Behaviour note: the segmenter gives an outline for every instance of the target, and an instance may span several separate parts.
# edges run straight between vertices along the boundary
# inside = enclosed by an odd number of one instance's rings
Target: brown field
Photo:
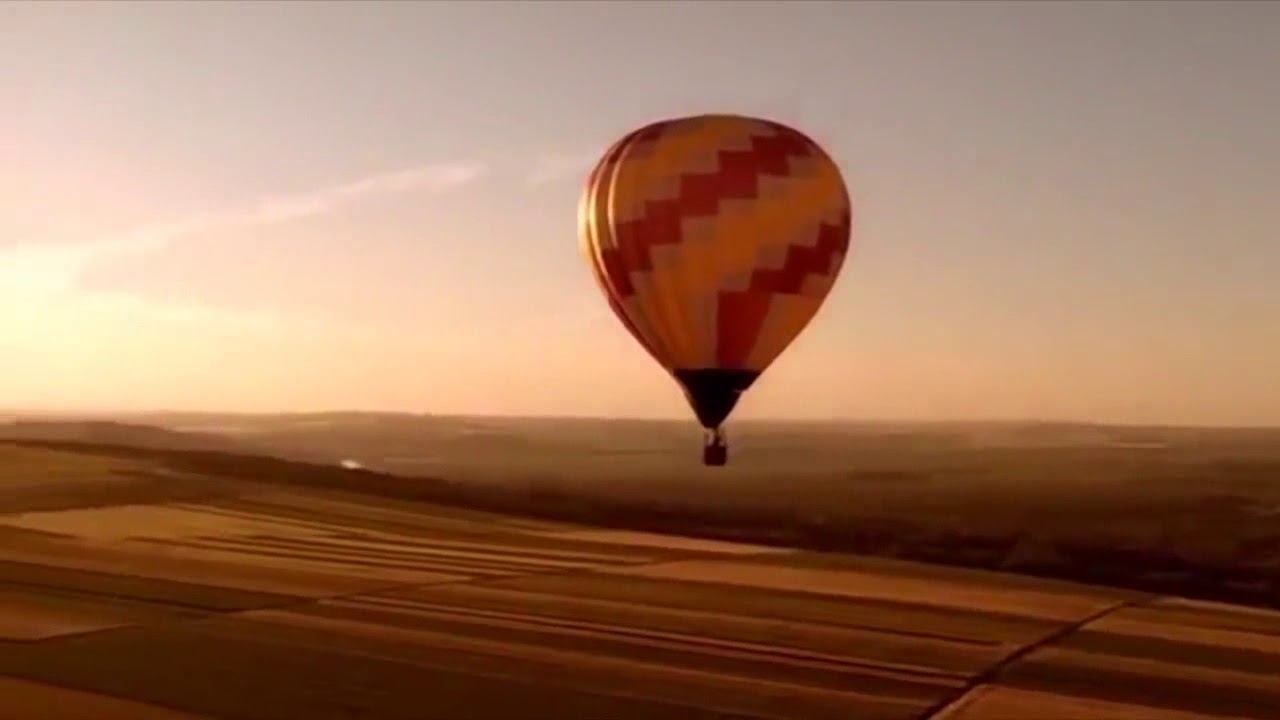
[[[173,457],[171,464],[238,473],[245,462],[216,454],[227,451],[302,460],[323,466],[324,481],[335,487],[356,485],[388,497],[416,498],[582,523],[936,562],[1092,582],[1145,591],[1280,607],[1280,430],[1119,427],[1057,423],[884,424],[744,423],[732,428],[733,454],[729,468],[709,469],[698,466],[699,437],[690,423],[633,421],[490,419],[352,413],[296,416],[155,415],[129,419],[134,425],[66,423],[23,426],[25,437],[207,451],[203,456]],[[297,466],[271,464],[258,470],[289,478],[299,473]],[[373,472],[340,471],[336,466],[343,459],[354,459]],[[314,471],[306,470],[306,482],[319,482]]]
[[[549,516],[627,507],[635,501],[574,500],[569,490],[553,501],[494,483],[452,483],[214,452],[142,450],[72,441],[65,431],[60,440],[0,445],[0,720],[245,720],[525,718],[964,720],[1207,720],[1224,717],[1267,720],[1280,716],[1280,612],[1004,573],[642,532],[639,525],[677,522],[673,515],[616,512],[634,529],[567,524]],[[461,507],[518,503],[528,503],[524,518]],[[732,535],[731,526],[693,524],[704,535]]]

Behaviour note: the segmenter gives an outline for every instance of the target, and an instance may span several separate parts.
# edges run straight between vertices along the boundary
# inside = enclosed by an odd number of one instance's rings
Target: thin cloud
[[[250,226],[323,215],[343,205],[364,198],[413,191],[431,193],[444,192],[476,181],[486,173],[486,167],[475,161],[429,165],[370,176],[308,192],[266,198],[246,208],[195,214],[177,219],[149,224],[120,235],[67,245],[18,244],[0,250],[0,286],[12,292],[59,292],[74,289],[87,266],[94,261],[105,256],[154,252],[184,238],[210,231],[241,226]]]
[[[560,181],[585,179],[591,167],[599,158],[600,153],[596,151],[582,151],[573,153],[547,153],[536,158],[527,177],[528,182],[533,185],[543,185]]]
[[[225,227],[254,225],[323,215],[347,203],[369,197],[414,191],[432,193],[444,192],[473,182],[484,176],[485,166],[476,162],[458,162],[424,166],[366,177],[338,185],[298,194],[269,197],[246,209],[219,213],[204,213],[161,224],[146,226],[126,235],[95,244],[99,253],[142,251],[154,250],[182,237]]]
[[[323,214],[345,202],[363,197],[411,191],[441,192],[467,184],[479,179],[485,173],[485,167],[478,163],[454,163],[428,166],[363,178],[355,181],[305,194],[266,199],[255,208],[241,221],[252,224],[285,220]]]
[[[287,318],[266,310],[218,307],[197,303],[152,300],[126,291],[103,292],[82,290],[81,280],[86,270],[94,261],[110,256],[151,253],[189,237],[210,231],[318,216],[364,198],[407,192],[440,193],[472,183],[485,175],[486,167],[473,161],[425,166],[375,175],[305,193],[268,197],[246,208],[194,214],[173,220],[145,225],[125,234],[70,244],[27,243],[0,247],[0,336],[48,344],[48,324],[53,315],[75,320],[71,327],[109,326],[128,321],[168,322],[183,326],[234,328],[259,332],[298,331],[359,339],[369,332],[323,318],[291,315]]]

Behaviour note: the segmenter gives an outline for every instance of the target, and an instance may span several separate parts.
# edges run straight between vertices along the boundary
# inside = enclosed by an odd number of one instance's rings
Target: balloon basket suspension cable
[[[704,446],[703,459],[704,465],[715,467],[724,466],[727,461],[727,444],[723,433],[720,427],[707,430],[704,439]]]

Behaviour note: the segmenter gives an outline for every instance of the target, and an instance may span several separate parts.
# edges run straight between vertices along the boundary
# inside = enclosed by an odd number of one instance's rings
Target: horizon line
[[[117,409],[22,409],[0,408],[0,415],[21,419],[26,417],[71,420],[91,420],[170,415],[213,416],[230,416],[246,418],[340,415],[377,415],[466,420],[607,421],[696,424],[695,418],[676,416],[561,415],[496,414],[363,409],[292,410],[285,409],[270,411],[150,409],[121,410]],[[1079,419],[958,417],[952,418],[829,417],[754,417],[729,420],[732,425],[755,424],[785,424],[804,425],[827,424],[906,425],[1057,425],[1180,430],[1247,430],[1280,431],[1280,425],[1200,423],[1151,423]]]

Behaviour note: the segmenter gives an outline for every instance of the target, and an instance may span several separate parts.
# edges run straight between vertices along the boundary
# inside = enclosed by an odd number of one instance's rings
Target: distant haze
[[[823,312],[742,403],[738,417],[1051,418],[1153,423],[1280,424],[1280,91],[1280,3],[1244,2],[440,3],[0,2],[0,406],[32,408],[271,410],[350,408],[489,414],[687,417],[682,396],[608,312],[576,248],[576,198],[589,163],[618,135],[655,118],[711,111],[763,115],[797,126],[825,145],[844,170],[855,202],[854,252]]]

